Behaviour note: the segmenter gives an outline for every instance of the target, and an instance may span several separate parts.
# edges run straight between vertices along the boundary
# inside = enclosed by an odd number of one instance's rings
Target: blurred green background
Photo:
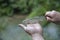
[[[43,16],[40,19],[42,19],[43,21],[42,21],[41,25],[42,25],[44,32],[43,34],[44,34],[44,38],[45,40],[60,40],[60,31],[59,30],[60,30],[60,27],[59,27],[60,25],[57,25],[53,23],[50,23],[46,21],[45,17],[44,16],[47,11],[55,10],[57,11],[60,12],[60,0],[0,0],[0,40],[32,40],[31,37],[24,30],[18,26],[19,23],[22,23],[23,20],[27,18],[32,18],[36,16]],[[42,18],[44,18],[42,19]],[[44,20],[43,19],[44,19]]]

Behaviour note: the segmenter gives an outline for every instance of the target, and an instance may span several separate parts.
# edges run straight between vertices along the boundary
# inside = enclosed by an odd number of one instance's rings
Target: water
[[[15,18],[17,17],[11,17],[13,18],[9,17],[3,17],[1,18],[0,19],[0,24],[1,24],[5,25],[4,26],[0,25],[0,29],[1,27],[2,26],[2,29],[0,33],[0,40],[31,40],[31,38],[23,29],[18,26],[18,24],[22,22],[23,19],[25,19],[25,17],[20,18],[22,17],[18,18],[20,17]],[[59,36],[60,38],[59,33],[60,28],[59,30],[60,27],[57,27],[57,25],[52,23],[49,24],[45,26],[47,27],[43,27],[44,31],[44,38],[47,40],[59,40]],[[43,17],[40,18],[43,19]],[[3,22],[4,23],[2,23],[2,22]]]

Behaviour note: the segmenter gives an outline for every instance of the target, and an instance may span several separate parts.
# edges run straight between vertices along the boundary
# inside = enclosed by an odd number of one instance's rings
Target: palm
[[[38,23],[34,23],[36,24],[27,24],[27,26],[22,25],[24,24],[19,24],[23,29],[24,27],[24,29],[27,33],[31,35],[34,34],[41,34],[42,33],[42,29],[40,24]]]

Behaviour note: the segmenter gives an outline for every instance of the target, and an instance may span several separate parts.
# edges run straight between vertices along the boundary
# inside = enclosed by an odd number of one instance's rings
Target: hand
[[[60,13],[56,11],[52,10],[54,11],[50,11],[46,12],[45,16],[47,20],[48,21],[56,23],[60,23]]]
[[[32,36],[32,35],[37,34],[42,34],[42,28],[40,24],[38,23],[34,23],[36,24],[27,24],[27,26],[23,25],[24,24],[19,24],[19,26],[23,28],[28,34]]]

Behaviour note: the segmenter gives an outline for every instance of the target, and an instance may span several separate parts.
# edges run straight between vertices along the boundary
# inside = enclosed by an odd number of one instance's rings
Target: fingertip
[[[48,17],[46,17],[47,21],[50,21],[50,18]]]

